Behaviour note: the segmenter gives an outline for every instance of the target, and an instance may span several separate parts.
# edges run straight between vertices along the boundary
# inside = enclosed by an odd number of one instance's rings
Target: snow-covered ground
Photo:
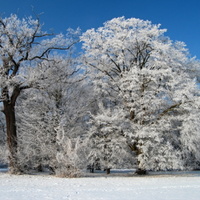
[[[75,200],[200,200],[200,173],[195,172],[189,173],[178,173],[161,175],[161,174],[156,175],[154,174],[147,176],[131,176],[127,177],[123,176],[118,177],[110,175],[104,175],[104,177],[96,177],[74,178],[70,179],[66,178],[62,178],[46,175],[10,175],[2,171],[0,173],[0,199],[3,200]]]

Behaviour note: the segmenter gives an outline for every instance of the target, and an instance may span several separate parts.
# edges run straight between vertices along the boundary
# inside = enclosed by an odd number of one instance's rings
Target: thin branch
[[[32,57],[32,58],[27,59],[29,58],[26,59],[30,61],[37,59],[44,59],[45,53],[46,55],[49,51],[54,50],[68,50],[76,43],[78,42],[75,42],[73,43],[67,47],[50,47],[45,50],[41,55]]]
[[[121,69],[119,64],[116,63],[108,53],[105,54],[110,58],[110,59],[112,63],[115,63],[113,64],[117,67],[116,72],[117,70],[120,74],[121,73]]]
[[[161,117],[168,113],[169,112],[180,106],[182,103],[183,102],[178,102],[180,103],[177,103],[171,106],[163,111],[162,112],[159,116]]]

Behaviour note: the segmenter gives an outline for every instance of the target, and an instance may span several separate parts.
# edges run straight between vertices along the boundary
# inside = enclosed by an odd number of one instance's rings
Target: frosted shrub
[[[61,124],[56,128],[57,136],[57,147],[56,162],[55,173],[57,176],[66,177],[78,177],[82,175],[81,169],[82,169],[84,161],[84,157],[82,153],[82,143],[80,139],[78,138],[70,138],[64,130],[63,126]]]

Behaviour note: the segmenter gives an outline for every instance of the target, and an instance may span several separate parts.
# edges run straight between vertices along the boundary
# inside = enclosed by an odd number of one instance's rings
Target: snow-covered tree
[[[94,109],[89,105],[94,103],[93,102],[92,88],[87,80],[83,69],[78,64],[76,59],[71,57],[70,53],[68,57],[64,57],[58,56],[54,57],[54,61],[47,65],[46,60],[43,64],[43,69],[48,76],[43,81],[42,88],[38,89],[31,89],[27,94],[25,90],[20,97],[16,107],[18,115],[17,127],[19,131],[18,138],[20,151],[19,152],[20,163],[24,170],[39,169],[43,166],[48,167],[57,175],[62,176],[76,176],[75,172],[80,173],[79,169],[86,166],[86,157],[84,154],[83,145],[84,147],[83,139],[87,129],[88,111]]]
[[[200,125],[199,127],[200,121],[200,112],[199,114],[200,106],[200,97],[196,96],[191,103],[188,108],[188,112],[183,113],[185,114],[184,118],[181,131],[181,138],[180,138],[182,145],[183,150],[183,154],[182,156],[184,160],[185,167],[189,168],[190,169],[199,169],[200,167],[200,147],[199,143],[200,139]]]
[[[85,169],[88,163],[87,160],[87,153],[90,149],[87,143],[89,124],[88,126],[88,121],[90,116],[88,112],[92,112],[93,113],[96,108],[95,104],[95,100],[93,94],[93,89],[87,79],[84,79],[79,82],[75,82],[74,77],[71,84],[64,88],[64,91],[66,91],[63,96],[64,102],[63,109],[58,126],[56,128],[56,140],[58,144],[59,149],[56,156],[57,167],[55,171],[57,175],[58,174],[62,176],[80,176],[81,169]],[[80,75],[79,78],[84,76]]]
[[[87,137],[87,141],[89,149],[88,154],[88,163],[92,170],[99,167],[107,171],[108,175],[110,173],[110,169],[115,168],[130,168],[134,163],[133,156],[128,146],[126,138],[123,135],[124,131],[127,127],[125,126],[126,120],[123,112],[120,112],[120,110],[114,107],[114,108],[104,106],[100,101],[98,111],[96,114],[91,115],[90,126],[89,132]]]
[[[191,69],[197,69],[200,64],[193,59],[189,59],[187,50],[183,42],[174,42],[164,35],[166,29],[160,29],[160,25],[154,25],[149,21],[145,21],[133,18],[127,19],[122,17],[115,18],[105,23],[103,27],[86,31],[82,36],[83,48],[85,51],[85,62],[92,74],[98,91],[108,96],[112,102],[115,102],[119,108],[129,115],[130,123],[132,127],[131,131],[126,131],[125,136],[132,141],[131,149],[136,153],[139,171],[144,171],[150,169],[156,170],[175,169],[179,169],[183,167],[182,155],[184,150],[183,145],[179,138],[183,137],[181,130],[184,130],[183,122],[191,109],[195,114],[199,109],[189,106],[194,103],[194,97],[198,92],[196,83],[195,74],[191,74]],[[193,132],[184,136],[186,141],[189,136],[194,142],[195,136],[190,136]]]
[[[0,84],[1,100],[3,103],[3,111],[5,115],[6,120],[8,148],[10,153],[9,161],[11,172],[16,173],[14,172],[18,171],[16,152],[17,154],[17,132],[16,128],[15,105],[19,95],[23,90],[28,89],[36,85],[45,78],[45,74],[37,73],[37,77],[34,71],[38,71],[38,66],[40,62],[45,60],[47,61],[50,54],[53,50],[66,50],[70,48],[75,41],[73,37],[70,38],[61,34],[55,36],[46,32],[42,32],[42,26],[39,19],[33,19],[32,17],[20,19],[15,15],[10,16],[5,18],[0,18]]]

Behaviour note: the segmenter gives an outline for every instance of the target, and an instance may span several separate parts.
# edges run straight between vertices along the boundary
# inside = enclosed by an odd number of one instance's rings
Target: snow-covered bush
[[[56,162],[55,174],[58,176],[63,177],[78,177],[82,175],[82,174],[81,170],[84,164],[83,164],[85,160],[84,158],[81,139],[79,137],[75,138],[70,138],[69,133],[65,132],[64,127],[60,124],[61,125],[56,128],[57,137],[56,138],[57,145]]]

